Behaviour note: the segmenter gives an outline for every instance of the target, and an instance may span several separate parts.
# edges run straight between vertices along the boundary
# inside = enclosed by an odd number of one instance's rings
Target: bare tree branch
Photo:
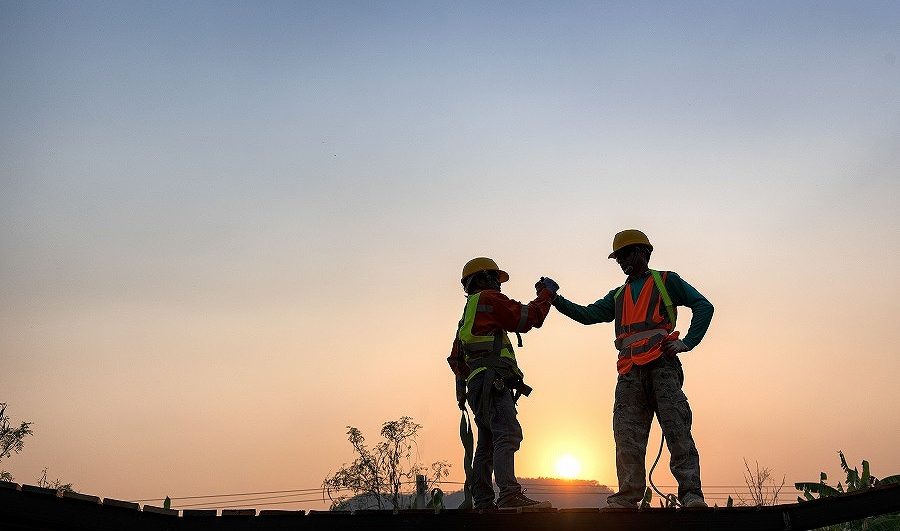
[[[430,469],[413,461],[412,454],[421,425],[413,421],[412,417],[404,416],[397,420],[383,423],[381,431],[382,440],[371,450],[366,446],[364,437],[356,427],[348,426],[348,439],[357,457],[352,463],[343,465],[340,469],[323,481],[323,492],[332,502],[332,510],[344,507],[349,497],[362,495],[371,508],[383,509],[387,502],[395,509],[400,509],[402,504],[402,488],[404,484],[414,482],[417,475],[424,475],[429,489],[449,475],[449,464],[445,462],[432,463]]]

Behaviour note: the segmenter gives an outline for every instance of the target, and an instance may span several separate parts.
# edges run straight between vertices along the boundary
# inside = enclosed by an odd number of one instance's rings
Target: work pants
[[[682,390],[684,376],[680,360],[676,357],[663,356],[644,366],[636,365],[626,374],[619,375],[616,387],[613,415],[613,429],[616,446],[616,462],[619,490],[609,498],[609,502],[624,505],[637,504],[643,497],[646,487],[646,470],[645,465],[646,451],[651,424],[654,414],[659,420],[670,454],[670,469],[678,484],[678,497],[682,502],[693,497],[703,498],[700,478],[699,455],[691,434],[692,415],[686,396]]]
[[[500,499],[521,491],[521,486],[516,480],[514,468],[514,454],[519,449],[523,436],[521,426],[518,421],[512,392],[508,389],[497,390],[492,384],[487,392],[491,393],[490,397],[485,397],[484,380],[486,373],[492,378],[493,371],[489,370],[477,375],[468,382],[467,399],[470,407],[474,413],[477,430],[477,441],[473,457],[471,485],[473,504],[476,509],[492,507],[494,502],[494,491],[492,483],[492,472],[498,486]]]

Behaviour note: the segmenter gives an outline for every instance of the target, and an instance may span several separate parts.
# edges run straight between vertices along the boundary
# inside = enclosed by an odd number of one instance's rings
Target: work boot
[[[686,497],[682,502],[682,506],[685,508],[706,508],[709,506],[702,497],[694,495]]]
[[[551,502],[547,501],[537,501],[529,498],[522,492],[512,494],[508,495],[498,500],[498,508],[501,509],[528,508],[538,509],[551,508],[552,506]]]

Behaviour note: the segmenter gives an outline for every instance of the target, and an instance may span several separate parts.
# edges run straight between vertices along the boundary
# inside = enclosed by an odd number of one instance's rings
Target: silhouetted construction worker
[[[523,437],[521,427],[516,417],[516,400],[520,394],[528,395],[531,389],[523,381],[523,374],[517,364],[515,354],[507,332],[523,333],[541,326],[550,309],[554,288],[539,281],[536,286],[537,297],[526,305],[508,298],[500,292],[501,284],[509,279],[509,275],[500,269],[492,258],[479,257],[471,260],[463,267],[461,280],[467,299],[448,362],[456,377],[456,397],[460,409],[464,411],[466,400],[473,411],[478,432],[472,467],[473,476],[470,480],[475,509],[530,507],[550,507],[550,503],[533,500],[527,497],[516,479],[514,467],[514,453],[518,450]],[[499,489],[496,505],[492,482],[492,472]]]
[[[607,500],[610,506],[634,508],[643,497],[646,488],[645,455],[653,414],[657,415],[671,456],[670,469],[678,484],[678,498],[684,507],[706,507],[701,487],[699,457],[691,432],[692,414],[682,387],[684,376],[678,354],[692,349],[698,345],[708,329],[714,310],[713,305],[694,288],[673,272],[649,270],[648,265],[653,248],[645,234],[634,228],[615,234],[610,258],[614,258],[627,276],[625,284],[588,306],[580,306],[559,295],[554,296],[553,304],[561,313],[585,325],[615,321],[618,379],[615,391],[613,422],[619,490]],[[693,313],[687,336],[681,341],[675,327],[677,306],[688,306]]]

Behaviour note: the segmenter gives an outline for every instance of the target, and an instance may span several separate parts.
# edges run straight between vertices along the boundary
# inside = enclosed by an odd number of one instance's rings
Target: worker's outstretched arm
[[[539,328],[549,312],[553,293],[547,289],[542,289],[534,300],[526,304],[521,303],[507,297],[499,291],[489,290],[482,291],[479,301],[480,305],[490,306],[491,310],[484,314],[484,322],[477,318],[473,329],[474,333],[490,333],[494,330],[501,329],[508,332],[526,332],[533,328]]]
[[[612,290],[604,297],[591,304],[584,306],[572,302],[557,294],[553,301],[553,306],[562,314],[582,324],[589,325],[604,322],[612,322],[615,318],[615,305],[614,298],[615,290]]]

